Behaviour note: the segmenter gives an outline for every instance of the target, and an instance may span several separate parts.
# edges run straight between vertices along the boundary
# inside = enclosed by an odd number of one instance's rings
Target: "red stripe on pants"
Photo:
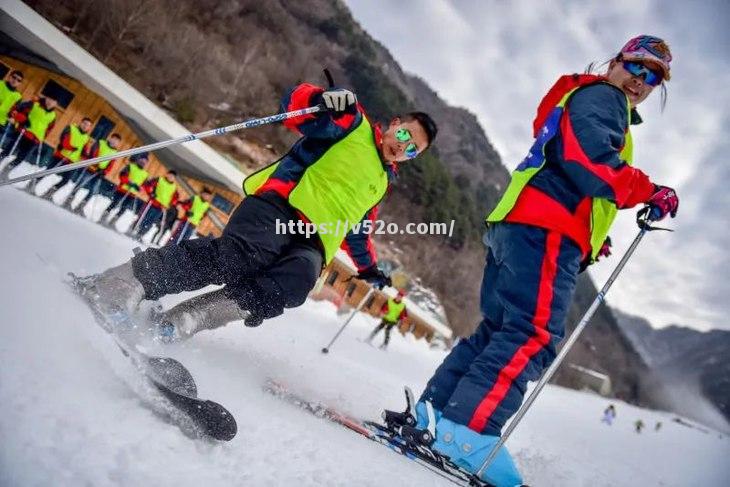
[[[562,236],[556,232],[550,230],[547,234],[545,253],[541,266],[540,279],[536,307],[532,322],[534,326],[534,333],[515,353],[506,366],[501,369],[497,379],[491,389],[487,393],[476,409],[468,425],[470,429],[479,432],[483,430],[492,414],[505,397],[515,379],[520,375],[529,362],[531,358],[541,351],[550,341],[551,336],[547,328],[551,313],[551,306],[554,292],[553,285],[557,270],[557,262]]]

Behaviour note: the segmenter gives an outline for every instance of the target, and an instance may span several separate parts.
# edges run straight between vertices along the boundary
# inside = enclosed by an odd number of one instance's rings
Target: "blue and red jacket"
[[[274,192],[286,199],[299,182],[307,168],[316,162],[327,150],[354,130],[366,115],[362,106],[358,104],[351,111],[340,114],[325,113],[311,114],[289,119],[283,122],[286,127],[302,136],[279,162],[278,166],[265,183],[255,193]],[[343,242],[342,248],[347,251],[359,270],[363,270],[375,264],[377,257],[371,235],[364,233],[355,233],[350,231]],[[322,103],[323,89],[314,85],[304,83],[295,87],[282,99],[281,108],[282,112],[298,110]],[[397,167],[384,162],[383,166],[391,183],[397,176]],[[373,125],[375,144],[379,149],[382,143],[382,133],[379,125]],[[364,214],[363,220],[375,220],[377,215],[377,205]],[[305,221],[303,215],[298,215]]]
[[[646,174],[622,161],[619,156],[624,144],[629,125],[641,123],[641,119],[635,109],[627,117],[626,98],[621,89],[606,83],[597,83],[578,88],[568,101],[558,131],[545,147],[545,165],[527,184],[505,221],[530,224],[556,230],[568,235],[580,245],[585,254],[589,253],[589,238],[592,198],[606,198],[615,203],[618,208],[628,208],[647,201],[654,192],[654,185]]]

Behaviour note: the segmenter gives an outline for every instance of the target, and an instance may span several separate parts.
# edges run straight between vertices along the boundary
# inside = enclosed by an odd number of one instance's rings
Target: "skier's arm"
[[[142,190],[149,195],[150,195],[154,192],[157,185],[157,179],[148,179],[142,186]]]
[[[349,231],[343,242],[342,247],[350,256],[356,265],[359,272],[377,265],[377,256],[371,234],[372,233],[363,231],[363,223],[368,220],[372,223],[377,219],[377,206],[375,206],[364,216],[360,223],[360,231],[357,232]]]
[[[363,117],[361,105],[355,105],[352,110],[339,113],[334,113],[329,111],[292,118],[284,121],[284,125],[294,132],[308,137],[320,139],[337,139],[342,137],[357,125]],[[305,83],[294,87],[281,101],[281,112],[297,110],[323,103],[322,94],[325,90],[315,85]]]
[[[15,107],[12,112],[11,110],[10,116],[18,125],[22,127],[27,122],[27,118],[30,111],[33,105],[33,101],[26,101],[24,102],[18,102]]]
[[[627,164],[620,159],[619,155],[625,143],[625,135],[629,122],[626,111],[626,97],[618,88],[602,83],[579,89],[569,100],[566,113],[561,120],[561,129],[563,149],[561,164],[565,173],[581,192],[590,197],[606,198],[613,202],[620,208],[628,208],[647,201],[654,192],[654,185],[642,171]]]
[[[58,148],[60,150],[64,149],[67,150],[75,150],[76,148],[71,143],[71,139],[70,126],[66,126],[63,130],[61,134],[59,143]],[[50,132],[50,125],[48,130]]]

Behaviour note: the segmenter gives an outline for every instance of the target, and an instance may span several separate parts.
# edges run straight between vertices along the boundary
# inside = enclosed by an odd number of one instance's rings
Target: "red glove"
[[[611,251],[612,244],[611,240],[609,236],[607,236],[598,253],[596,257],[596,261],[598,261],[600,257],[608,257],[612,254]]]
[[[654,221],[661,221],[668,213],[673,219],[676,215],[678,210],[679,200],[675,190],[669,187],[656,185],[655,188],[655,192],[647,202],[650,209],[649,216],[649,220]]]

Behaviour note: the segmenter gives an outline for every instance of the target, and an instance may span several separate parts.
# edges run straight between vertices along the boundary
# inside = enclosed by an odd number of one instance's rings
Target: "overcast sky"
[[[466,107],[476,114],[507,168],[514,169],[531,145],[531,125],[539,99],[560,74],[582,71],[590,61],[607,61],[631,37],[644,32],[666,38],[674,55],[667,108],[661,113],[658,91],[639,107],[645,123],[633,129],[636,163],[657,183],[675,187],[681,200],[678,218],[667,224],[676,232],[655,232],[647,235],[607,297],[609,304],[626,312],[647,317],[657,328],[674,323],[702,329],[730,327],[730,151],[730,1],[662,1],[622,0],[609,2],[587,1],[397,0],[345,0],[354,16],[369,33],[387,47],[405,70],[423,78],[450,104]],[[615,253],[609,260],[593,266],[590,272],[600,288],[637,232],[633,210],[624,210],[611,231]]]

